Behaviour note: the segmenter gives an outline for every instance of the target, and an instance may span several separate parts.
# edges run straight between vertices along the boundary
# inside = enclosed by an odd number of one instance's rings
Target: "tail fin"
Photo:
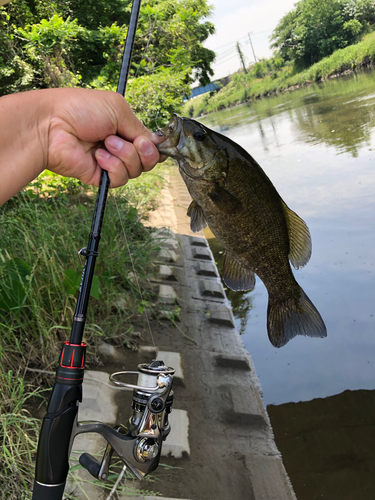
[[[280,303],[269,299],[267,315],[267,325],[269,338],[272,344],[276,347],[282,347],[293,338],[298,335],[303,335],[311,337],[327,337],[326,327],[319,313],[301,287],[299,300],[294,298]]]

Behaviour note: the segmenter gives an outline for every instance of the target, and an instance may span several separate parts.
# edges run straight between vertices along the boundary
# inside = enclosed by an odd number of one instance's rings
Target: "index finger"
[[[120,136],[129,141],[133,142],[135,138],[141,135],[145,136],[152,141],[153,135],[134,114],[126,100],[118,93],[113,93],[113,101],[111,104],[112,110],[114,111],[117,124],[117,132]]]

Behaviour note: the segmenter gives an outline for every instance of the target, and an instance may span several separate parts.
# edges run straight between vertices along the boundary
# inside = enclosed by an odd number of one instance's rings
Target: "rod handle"
[[[35,479],[33,490],[32,500],[61,500],[63,497],[65,485],[65,482],[61,484],[57,485],[47,485],[38,483]]]

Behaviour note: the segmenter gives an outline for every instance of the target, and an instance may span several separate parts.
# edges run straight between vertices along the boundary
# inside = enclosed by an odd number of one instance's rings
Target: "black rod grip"
[[[52,485],[54,486],[41,484],[35,480],[34,483],[32,500],[61,500],[63,496],[65,486],[65,482],[59,485]]]
[[[39,438],[36,466],[34,489],[33,493],[32,500],[61,500],[63,496],[64,488],[69,469],[69,457],[70,453],[71,437],[77,414],[78,408],[73,400],[72,404],[68,404],[63,410],[56,413],[47,413],[44,418]],[[51,410],[55,406],[51,400],[49,407]],[[59,387],[57,383],[54,388]],[[72,389],[68,386],[68,390]]]

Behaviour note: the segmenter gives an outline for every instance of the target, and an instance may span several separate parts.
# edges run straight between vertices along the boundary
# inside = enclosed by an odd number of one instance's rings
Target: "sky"
[[[213,0],[209,1],[214,7],[214,13],[210,20],[216,26],[216,33],[208,38],[204,46],[216,52],[218,56],[212,66],[215,73],[211,80],[218,79],[234,72],[242,67],[236,48],[236,42],[239,41],[247,65],[254,61],[248,33],[250,34],[256,58],[267,58],[272,56],[272,51],[269,47],[269,37],[281,18],[292,9],[297,0]]]

